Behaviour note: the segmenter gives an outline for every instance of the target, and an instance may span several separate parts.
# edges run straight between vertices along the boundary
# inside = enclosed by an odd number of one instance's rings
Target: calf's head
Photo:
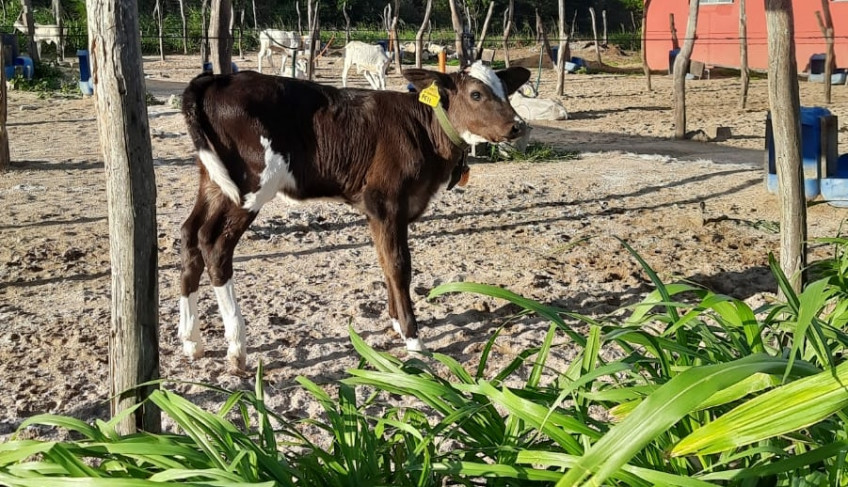
[[[529,79],[530,73],[526,68],[516,67],[495,71],[478,61],[466,69],[449,75],[433,71],[417,69],[406,69],[403,74],[419,92],[435,83],[438,88],[441,102],[444,107],[453,126],[466,143],[473,144],[487,142],[496,143],[515,139],[523,135],[527,128],[526,122],[519,117],[510,104],[508,97]]]

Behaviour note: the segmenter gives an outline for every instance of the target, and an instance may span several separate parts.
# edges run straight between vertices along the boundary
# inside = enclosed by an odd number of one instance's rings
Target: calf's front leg
[[[408,220],[406,216],[405,204],[395,199],[374,194],[366,198],[366,210],[368,214],[368,220],[380,264],[385,274],[388,296],[388,310],[393,323],[393,327],[405,341],[407,348],[410,352],[422,352],[426,350],[420,338],[409,291],[411,280],[411,261],[408,243]]]

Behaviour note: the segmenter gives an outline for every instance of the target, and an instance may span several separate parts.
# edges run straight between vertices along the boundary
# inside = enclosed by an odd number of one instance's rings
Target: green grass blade
[[[794,431],[818,422],[848,406],[848,362],[844,362],[833,371],[827,370],[815,375],[802,378],[767,392],[752,399],[697,430],[679,442],[670,453],[674,456],[717,453]]]
[[[623,466],[647,444],[667,430],[717,391],[736,383],[755,373],[782,371],[787,361],[758,355],[726,363],[691,368],[674,377],[649,396],[620,423],[612,427],[580,460],[559,482],[557,486],[598,485]]]

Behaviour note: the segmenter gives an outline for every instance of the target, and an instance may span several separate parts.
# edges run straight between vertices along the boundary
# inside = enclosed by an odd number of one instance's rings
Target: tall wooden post
[[[670,27],[670,31],[672,43],[672,49],[680,49],[679,40],[677,34],[677,30],[676,28],[674,14],[670,12],[669,17]]]
[[[682,48],[675,59],[673,72],[674,86],[674,104],[673,109],[674,113],[675,135],[676,139],[684,139],[686,132],[686,115],[685,82],[688,70],[690,58],[694,48],[699,8],[699,0],[690,0],[689,16],[687,26],[686,37]]]
[[[7,95],[7,90],[5,74],[5,69],[0,69],[0,173],[5,172],[10,166],[10,156],[8,132],[6,127],[8,110]],[[0,60],[4,54],[4,46],[2,42],[2,37],[0,37]]]
[[[61,6],[61,0],[52,0],[52,7],[56,24],[59,31],[59,44],[57,48],[59,58],[63,61],[65,60],[64,48],[65,44],[65,37],[63,15],[63,10]]]
[[[165,61],[164,48],[164,29],[162,8],[162,4],[160,0],[156,0],[154,9],[153,16],[156,20],[158,29],[158,43],[159,49],[160,61]]]
[[[395,0],[395,7],[394,14],[391,25],[393,43],[392,48],[394,52],[397,73],[402,75],[402,55],[397,27],[399,20],[399,0]]]
[[[455,34],[455,45],[457,54],[459,58],[461,69],[468,65],[470,60],[466,51],[462,37],[464,31],[456,3],[457,0],[448,0],[451,11],[452,24]]]
[[[746,4],[746,0],[740,0],[739,26],[740,48],[740,80],[741,84],[740,95],[740,108],[746,108],[750,81],[748,58],[747,20]]]
[[[504,26],[503,43],[505,67],[510,67],[508,40],[512,31],[514,15],[514,0],[510,0],[507,9],[504,13],[504,20],[503,24]]]
[[[416,47],[416,68],[421,68],[423,59],[423,36],[425,29],[430,22],[430,16],[431,16],[433,0],[427,0],[424,17],[421,25],[416,35],[415,45]]]
[[[644,0],[641,31],[641,59],[646,79],[646,85],[648,92],[652,91],[651,77],[651,73],[647,58],[647,29],[648,9],[650,4],[650,0]]]
[[[40,62],[37,45],[34,38],[34,23],[32,1],[30,0],[21,0],[22,12],[24,22],[27,27],[28,35],[28,52],[34,64],[38,64]]]
[[[231,0],[212,0],[211,5],[211,12],[209,30],[210,46],[213,72],[221,74],[228,74],[232,72],[232,40],[230,30],[231,4]]]
[[[826,105],[831,103],[832,81],[832,76],[835,58],[834,47],[834,29],[829,4],[830,0],[822,0],[822,12],[817,11],[816,16],[818,24],[826,43],[826,56],[824,76],[824,97]]]
[[[111,394],[117,394],[159,377],[158,328],[158,269],[156,211],[156,190],[145,98],[146,93],[141,60],[137,5],[135,0],[88,0],[87,7],[91,68],[101,149],[105,164],[112,282],[111,297],[110,360]],[[160,411],[151,403],[146,403],[119,423],[117,429],[122,434],[132,433],[140,429],[149,432],[160,432]],[[155,387],[149,386],[135,389],[112,400],[111,411],[114,415],[144,400]]]
[[[569,39],[567,36],[567,31],[565,11],[565,0],[558,0],[559,32],[558,31],[559,41],[557,66],[557,75],[556,94],[562,97],[564,93],[565,65],[566,61],[570,59],[569,50]]]
[[[593,7],[589,7],[589,11],[591,19],[594,42],[597,60],[598,64],[602,66],[602,61],[601,56],[596,21],[596,17],[595,12]]]
[[[185,10],[184,0],[179,0],[180,15],[181,19],[182,29],[182,42],[183,46],[184,54],[188,54],[187,43],[188,39],[187,20]]]
[[[478,42],[476,47],[475,58],[477,60],[481,59],[484,46],[484,42],[486,38],[491,19],[493,13],[495,2],[492,0],[490,0],[488,9],[487,14],[485,18]]]
[[[778,183],[778,197],[781,208],[780,228],[781,232],[780,259],[782,270],[790,280],[794,291],[800,292],[803,282],[801,271],[806,266],[806,208],[803,181],[802,152],[800,117],[800,101],[795,50],[792,0],[765,0],[769,53],[769,63],[768,82]]]

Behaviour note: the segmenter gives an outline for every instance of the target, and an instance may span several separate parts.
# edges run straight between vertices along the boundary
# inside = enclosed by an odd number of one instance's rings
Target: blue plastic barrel
[[[84,95],[93,95],[93,84],[91,79],[89,50],[78,50],[77,55],[79,62],[80,75],[79,88]]]
[[[807,200],[815,199],[820,193],[820,180],[822,176],[820,162],[825,155],[822,138],[821,118],[832,114],[828,109],[821,107],[800,107],[802,154],[802,164],[804,176],[804,182],[805,196]],[[773,193],[777,191],[778,185],[772,131],[767,129],[766,141],[768,152],[768,164],[767,187],[768,191]],[[767,117],[767,124],[771,125],[771,113]]]

